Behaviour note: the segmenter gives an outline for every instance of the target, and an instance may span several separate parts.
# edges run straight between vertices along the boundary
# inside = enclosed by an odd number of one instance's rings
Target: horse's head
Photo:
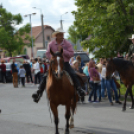
[[[52,56],[52,57],[50,61],[50,68],[52,71],[53,75],[57,78],[61,78],[63,74],[64,59],[63,58],[63,49],[60,50],[62,51],[54,53],[50,48],[50,52]]]
[[[108,79],[112,74],[115,70],[115,68],[114,63],[112,58],[107,60],[106,69],[106,79]]]

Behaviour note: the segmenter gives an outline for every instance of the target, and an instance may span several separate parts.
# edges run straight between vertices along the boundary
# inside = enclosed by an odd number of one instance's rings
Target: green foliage
[[[77,50],[77,45],[75,45],[74,48],[74,50]]]
[[[83,0],[75,0],[75,4],[77,7],[77,11],[73,11],[72,13],[74,14],[75,18],[74,25],[77,29],[77,33],[81,33],[83,35],[87,35],[86,39],[89,35],[91,35],[91,39],[89,40],[85,40],[81,43],[84,48],[88,48],[91,53],[95,48],[99,48],[94,52],[96,58],[97,57],[112,57],[117,55],[117,51],[120,51],[121,53],[129,51],[128,50],[128,48],[131,43],[131,41],[127,39],[134,33],[134,4],[133,0]]]
[[[75,26],[71,25],[68,30],[69,35],[68,38],[72,43],[76,44],[77,42],[77,37],[78,37]]]
[[[31,45],[31,37],[29,35],[31,28],[30,30],[30,26],[31,25],[27,24],[19,29],[18,31],[16,28],[16,26],[22,23],[23,19],[22,21],[22,16],[20,14],[14,15],[11,13],[6,11],[6,9],[2,8],[0,10],[0,48],[1,48],[7,51],[8,56],[11,56],[15,54],[19,54],[24,51],[23,50],[24,46],[28,45],[26,44],[28,43],[30,47]]]

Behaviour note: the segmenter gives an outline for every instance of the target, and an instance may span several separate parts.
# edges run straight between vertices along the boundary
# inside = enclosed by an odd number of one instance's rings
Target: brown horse
[[[106,74],[107,79],[114,71],[118,71],[120,75],[120,77],[127,89],[125,95],[125,99],[122,110],[125,111],[126,109],[126,101],[128,93],[130,93],[131,98],[132,102],[132,104],[130,108],[133,109],[134,107],[134,103],[132,91],[132,86],[134,83],[134,67],[132,63],[132,62],[122,59],[118,58],[113,58],[115,59],[111,59],[107,61]]]
[[[76,103],[78,99],[78,95],[77,97],[74,87],[70,82],[68,77],[65,73],[63,69],[64,69],[64,60],[62,54],[63,54],[63,50],[60,51],[62,52],[58,52],[54,53],[50,50],[52,57],[50,61],[50,66],[47,80],[46,89],[47,95],[50,102],[50,107],[52,111],[54,116],[54,120],[56,129],[56,134],[59,134],[58,129],[58,125],[59,121],[58,116],[58,112],[57,107],[60,105],[65,105],[66,109],[65,117],[66,119],[66,125],[65,134],[69,134],[69,120],[71,115],[71,111],[73,115],[74,114],[76,106]],[[73,124],[71,124],[72,126],[73,128]],[[73,121],[73,119],[70,120]]]

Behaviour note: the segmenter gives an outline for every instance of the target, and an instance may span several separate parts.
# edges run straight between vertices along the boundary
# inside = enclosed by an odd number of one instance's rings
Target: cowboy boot
[[[38,103],[43,94],[44,90],[46,86],[46,80],[47,76],[46,73],[43,77],[41,82],[38,88],[38,89],[32,96],[34,102]]]
[[[86,95],[86,93],[80,86],[76,88],[77,92],[79,97],[82,97]]]

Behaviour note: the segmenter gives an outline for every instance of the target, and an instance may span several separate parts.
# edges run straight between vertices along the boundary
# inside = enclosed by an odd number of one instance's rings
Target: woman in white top
[[[105,96],[104,95],[106,88],[106,61],[104,59],[103,62],[101,74],[101,97],[104,98]]]

